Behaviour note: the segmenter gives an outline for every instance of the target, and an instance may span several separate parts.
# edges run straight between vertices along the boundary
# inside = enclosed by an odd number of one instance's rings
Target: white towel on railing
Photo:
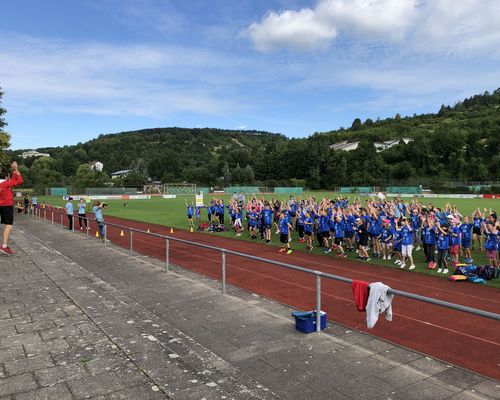
[[[369,288],[370,288],[369,293],[368,301],[366,306],[367,328],[372,329],[378,320],[380,314],[382,314],[385,310],[386,314],[386,318],[388,321],[392,321],[392,304],[393,295],[386,292],[390,289],[388,286],[380,282],[370,283]]]

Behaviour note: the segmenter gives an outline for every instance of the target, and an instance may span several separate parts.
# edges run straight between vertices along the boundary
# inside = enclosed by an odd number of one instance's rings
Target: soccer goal
[[[164,184],[164,194],[183,195],[194,195],[198,192],[196,192],[197,187],[196,184],[190,183],[168,183]]]

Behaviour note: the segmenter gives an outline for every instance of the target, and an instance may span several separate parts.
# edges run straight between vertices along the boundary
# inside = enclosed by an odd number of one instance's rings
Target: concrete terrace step
[[[30,234],[24,235],[16,238],[16,243],[26,249],[33,262],[41,268],[47,275],[102,331],[130,360],[171,398],[213,398],[278,399],[279,397],[262,385],[248,377],[237,368],[221,358],[199,343],[107,283],[86,270],[69,258]]]

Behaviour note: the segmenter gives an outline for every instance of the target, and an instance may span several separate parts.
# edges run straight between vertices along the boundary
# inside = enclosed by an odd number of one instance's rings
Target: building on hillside
[[[122,170],[111,173],[111,178],[113,179],[117,178],[121,178],[125,177],[128,173],[132,171],[131,169],[126,169],[128,170]]]
[[[46,153],[41,153],[35,150],[31,150],[24,152],[21,154],[21,158],[26,159],[26,158],[35,157],[50,157],[50,154]]]
[[[338,151],[336,150],[349,151],[355,150],[357,149],[359,145],[359,141],[355,142],[349,142],[346,140],[330,145],[330,150]]]
[[[102,172],[103,168],[103,163],[102,163],[99,161],[93,161],[89,163],[92,170]]]
[[[413,141],[413,139],[409,138],[402,138],[400,139],[396,139],[388,140],[381,142],[374,142],[374,146],[375,146],[377,152],[380,152],[388,149],[397,145],[402,141],[406,144],[407,144]]]

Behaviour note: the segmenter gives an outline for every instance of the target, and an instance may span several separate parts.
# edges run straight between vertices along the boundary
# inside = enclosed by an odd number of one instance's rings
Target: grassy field
[[[109,205],[104,214],[134,220],[153,223],[181,229],[189,229],[186,214],[185,200],[194,202],[194,196],[190,197],[181,197],[174,199],[164,199],[160,197],[155,197],[148,200],[127,200],[128,205],[124,206],[124,200],[112,200],[106,201]],[[447,203],[458,206],[460,213],[470,215],[478,206],[481,210],[485,208],[500,211],[500,199],[458,199],[434,198],[432,199],[420,199],[425,204],[431,203],[441,208]],[[426,268],[423,251],[414,251],[415,263],[417,267],[414,272],[423,273],[438,276],[442,276]],[[59,196],[40,196],[39,201],[58,206],[63,206],[66,202]],[[476,264],[486,264],[484,251],[480,252],[476,250],[472,253]],[[397,268],[392,261],[385,261],[381,259],[372,259],[370,263],[386,267]],[[236,238],[234,232],[222,232],[215,235],[233,238],[237,240],[250,240],[246,234]],[[328,196],[332,198],[338,195],[334,193],[316,192],[312,194],[317,198]],[[299,244],[297,240],[292,240],[292,246],[293,250],[305,250],[305,245]],[[488,281],[488,286],[500,287],[500,279]],[[277,235],[273,235],[273,246],[279,246]],[[208,220],[206,210],[202,210],[202,221]],[[321,248],[315,248],[313,252],[322,254]],[[231,195],[217,196],[222,197],[227,202]],[[350,253],[348,259],[355,259],[355,253]],[[205,196],[205,204],[212,198]],[[297,233],[293,232],[292,237],[297,239]],[[332,253],[324,257],[334,257]],[[285,198],[283,196],[279,196],[280,201]],[[293,263],[293,254],[289,261]],[[362,202],[367,198],[361,196]],[[268,199],[273,195],[266,195]],[[303,193],[302,197],[309,196]]]

